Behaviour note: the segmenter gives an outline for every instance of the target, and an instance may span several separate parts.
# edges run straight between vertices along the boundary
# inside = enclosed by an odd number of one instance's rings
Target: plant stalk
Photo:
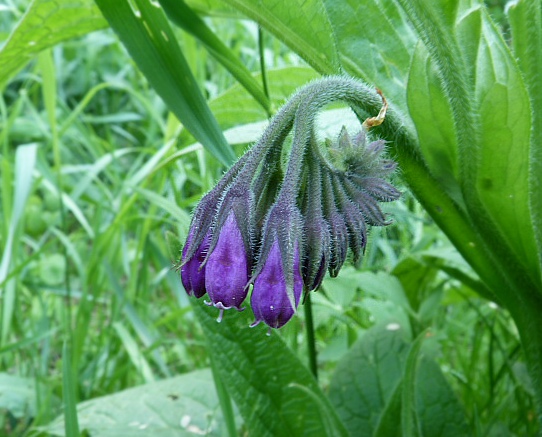
[[[542,424],[542,296],[535,290],[528,294],[524,292],[518,300],[516,305],[510,305],[508,308],[516,324],[519,333],[525,359],[531,380],[538,414],[539,423]]]
[[[313,318],[312,309],[311,297],[310,292],[307,292],[304,304],[305,319],[306,325],[307,344],[308,352],[309,367],[316,380],[318,379],[317,358],[316,346],[315,341],[315,335]]]

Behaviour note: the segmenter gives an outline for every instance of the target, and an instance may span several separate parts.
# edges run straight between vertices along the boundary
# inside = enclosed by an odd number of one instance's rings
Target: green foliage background
[[[535,435],[539,428],[536,405],[542,403],[541,192],[542,7],[539,1],[519,0],[508,8],[466,0],[450,2],[313,0],[287,2],[236,0],[33,1],[1,4],[0,98],[0,432],[9,435],[194,435],[429,435]],[[190,210],[230,163],[256,139],[268,119],[296,88],[323,74],[347,73],[381,89],[392,105],[387,121],[374,134],[390,141],[389,153],[402,167],[396,182],[404,185],[404,199],[387,207],[396,224],[384,229],[372,228],[368,250],[360,266],[344,268],[337,279],[327,279],[312,299],[318,357],[318,382],[307,368],[306,319],[302,311],[286,327],[267,338],[263,326],[248,330],[249,312],[230,314],[218,325],[213,310],[187,298],[173,267],[188,226]],[[348,114],[336,108],[322,113],[321,125],[326,135],[335,135]]]

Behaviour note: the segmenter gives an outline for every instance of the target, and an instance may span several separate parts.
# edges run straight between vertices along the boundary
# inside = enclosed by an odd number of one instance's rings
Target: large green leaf
[[[80,403],[77,407],[80,430],[85,430],[94,437],[127,437],[147,435],[166,437],[178,437],[200,435],[223,436],[223,421],[211,373],[208,369],[192,372],[156,382],[150,383]],[[64,436],[64,421],[62,415],[54,421],[41,429],[53,435]]]
[[[519,0],[510,4],[508,9],[514,54],[521,70],[528,90],[533,110],[531,114],[532,120],[530,158],[530,184],[529,188],[530,202],[530,207],[537,246],[539,264],[542,277],[542,180],[540,176],[542,172],[542,109],[542,60],[542,5],[539,1],[531,0]]]
[[[340,72],[338,55],[332,26],[322,0],[294,0],[286,2],[281,2],[273,0],[226,0],[226,2],[257,22],[283,41],[304,58],[313,67],[321,73],[331,74]]]
[[[476,111],[479,115],[480,127],[478,140],[479,144],[476,183],[476,187],[481,203],[499,231],[499,236],[511,249],[516,260],[520,262],[531,276],[532,280],[541,284],[536,245],[529,207],[529,174],[531,111],[529,99],[521,74],[507,47],[493,25],[484,18],[476,71]]]
[[[342,70],[376,85],[402,110],[406,110],[406,99],[405,86],[412,52],[416,43],[416,37],[403,19],[402,14],[393,1],[353,2],[342,0],[321,0],[282,2],[271,0],[225,0],[229,4],[259,23],[306,60],[310,65],[323,74],[337,73]]]
[[[470,435],[463,411],[437,364],[419,353],[423,337],[419,337],[411,346],[408,342],[406,333],[395,325],[377,325],[366,332],[352,347],[350,351],[339,363],[330,384],[330,399],[337,409],[342,420],[352,436],[373,436],[410,435],[451,437]],[[409,430],[405,429],[405,424],[413,427]]]
[[[465,413],[456,396],[444,376],[440,368],[434,361],[422,356],[419,362],[417,370],[416,401],[416,413],[420,430],[420,435],[429,437],[433,436],[448,437],[463,436],[467,437],[471,434],[466,421]]]
[[[13,375],[6,373],[0,373],[0,410],[7,411],[16,418],[21,418],[27,416],[33,416],[36,411],[36,388],[33,379]]]
[[[405,91],[410,62],[417,38],[394,1],[383,0],[376,0],[368,2],[360,2],[340,0],[322,0],[329,16],[341,66],[347,72],[379,87],[390,101],[406,112],[406,95]]]
[[[354,344],[348,354],[340,361],[330,382],[329,395],[330,400],[337,410],[340,418],[352,436],[372,436],[378,427],[380,419],[396,388],[401,381],[404,367],[409,348],[405,338],[405,331],[401,329],[394,330],[383,327],[377,327],[369,330]]]
[[[459,168],[457,144],[457,137],[453,122],[453,112],[450,102],[446,97],[443,86],[424,46],[420,42],[414,53],[408,78],[407,93],[407,98],[409,110],[416,127],[420,146],[425,160],[431,172],[448,194],[459,204],[463,203],[459,180]]]
[[[468,1],[462,3],[457,24],[450,16],[458,12],[454,9],[451,13],[439,3],[422,0],[398,0],[423,43],[442,86],[436,89],[439,100],[448,101],[457,138],[457,147],[439,147],[448,153],[445,163],[435,159],[435,150],[440,146],[427,146],[424,151],[430,171],[460,182],[462,200],[455,184],[450,188],[440,187],[454,198],[463,215],[468,212],[469,220],[462,225],[471,224],[483,241],[481,245],[475,240],[460,237],[452,226],[443,229],[487,283],[494,283],[490,288],[502,289],[502,281],[517,289],[533,288],[533,284],[540,285],[540,272],[535,239],[529,208],[529,155],[530,111],[529,100],[521,76],[508,48],[485,12]],[[503,267],[491,275],[492,265],[496,260]],[[431,128],[417,125],[423,136]],[[459,173],[454,169],[454,156],[457,152]],[[417,118],[416,108],[411,105],[412,118]],[[437,114],[437,127],[445,114]],[[491,279],[499,276],[500,280],[495,282]]]
[[[250,311],[226,313],[221,323],[216,322],[218,310],[204,305],[200,302],[194,301],[194,310],[207,335],[210,353],[217,366],[219,375],[228,392],[237,405],[250,435],[261,436],[283,436],[345,435],[345,431],[337,418],[333,409],[308,370],[273,331],[270,336],[266,336],[266,326],[249,327],[252,315]]]
[[[92,31],[106,27],[107,23],[92,0],[33,0],[22,19],[12,32],[8,40],[0,51],[0,88],[14,74],[31,60],[36,54],[45,49],[67,40],[84,35]]]
[[[542,5],[540,1],[534,0],[520,0],[510,3],[508,10],[512,35],[512,40],[515,57],[518,62],[528,89],[532,107],[532,116],[530,174],[530,206],[537,245],[540,270],[542,276],[542,180],[540,176],[542,172],[542,109],[542,57]]]
[[[200,90],[183,55],[162,9],[157,3],[146,0],[120,0],[113,2],[105,0],[96,0],[96,2],[140,69],[171,110],[202,145],[225,164],[231,164],[236,157],[227,143]]]

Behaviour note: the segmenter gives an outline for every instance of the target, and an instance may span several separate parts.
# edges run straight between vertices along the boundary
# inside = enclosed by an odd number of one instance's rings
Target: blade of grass
[[[76,387],[72,364],[71,353],[71,347],[66,340],[63,346],[62,356],[63,392],[64,415],[65,431],[65,436],[76,437],[80,436],[77,412]]]
[[[182,0],[159,0],[167,15],[173,22],[198,39],[209,51],[239,82],[267,112],[269,116],[271,115],[269,98],[252,76],[250,72],[243,64],[221,40],[214,34],[200,17]]]
[[[2,322],[1,329],[0,344],[6,344],[12,326],[11,322],[13,317],[15,306],[15,297],[17,276],[6,281],[12,260],[16,258],[16,254],[20,245],[18,243],[18,232],[24,213],[25,206],[32,186],[32,174],[36,159],[37,149],[37,143],[33,143],[18,147],[15,153],[15,171],[13,207],[7,236],[0,264],[0,296],[3,300],[2,311]]]
[[[179,119],[201,144],[223,163],[229,166],[235,159],[235,155],[225,139],[203,96],[160,6],[147,0],[135,0],[131,3],[127,0],[120,0],[113,2],[105,0],[96,0],[96,2],[138,66],[153,87]]]
[[[147,360],[138,346],[138,344],[123,324],[119,322],[115,322],[113,326],[122,342],[129,357],[135,367],[147,383],[155,381],[155,378],[151,368]]]
[[[222,413],[225,421],[229,437],[237,437],[238,434],[235,423],[235,417],[233,411],[232,402],[229,393],[222,380],[217,367],[216,361],[211,354],[210,358],[212,374],[220,404]]]

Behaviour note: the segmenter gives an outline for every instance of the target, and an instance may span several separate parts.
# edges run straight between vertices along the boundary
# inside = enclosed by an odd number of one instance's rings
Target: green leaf
[[[3,248],[2,257],[0,264],[0,286],[2,285],[7,276],[12,255],[12,250],[17,229],[24,214],[24,209],[32,187],[32,173],[36,160],[38,145],[36,142],[29,144],[21,145],[16,149],[15,156],[15,178],[14,182],[15,190],[13,200],[13,208],[9,223],[9,228],[7,236],[7,240]],[[1,287],[0,289],[0,297],[1,295]]]
[[[306,1],[298,0],[286,3],[267,0],[256,2],[249,0],[226,0],[229,4],[260,24],[302,57],[321,74],[330,74],[345,71],[378,86],[388,98],[406,113],[406,83],[411,57],[417,39],[394,2],[351,2],[344,0],[316,0]]]
[[[249,93],[240,85],[236,84],[214,99],[210,102],[210,106],[220,124],[223,129],[227,129],[238,125],[260,121],[268,119],[267,115],[260,105],[257,104]],[[266,71],[269,83],[269,88],[271,102],[274,107],[278,107],[298,88],[319,76],[313,69],[305,67],[286,67]],[[259,74],[255,77],[259,80]],[[235,107],[235,111],[232,111],[232,107]]]
[[[78,405],[80,429],[85,430],[94,437],[128,437],[146,435],[166,437],[178,437],[199,435],[222,436],[223,422],[220,411],[211,373],[207,368],[129,389],[83,402]],[[63,417],[59,418],[41,429],[54,435],[64,436]]]
[[[402,378],[404,365],[409,348],[405,340],[405,331],[400,329],[395,330],[379,326],[367,331],[352,347],[349,353],[340,361],[330,382],[329,398],[351,436],[368,437],[373,435],[379,424],[380,418],[389,403],[396,388]]]
[[[467,423],[465,413],[456,396],[444,376],[440,368],[434,361],[422,356],[418,365],[416,391],[416,412],[421,436],[431,436],[450,437],[463,436],[467,437],[472,435]]]
[[[64,412],[64,429],[67,436],[80,437],[79,428],[78,417],[76,409],[76,380],[73,369],[71,347],[67,341],[65,341],[63,346],[62,355],[62,382],[63,380],[62,388]]]
[[[500,233],[493,237],[506,243],[511,250],[515,258],[526,270],[534,283],[542,285],[536,243],[529,207],[529,183],[531,116],[531,108],[528,95],[520,72],[508,48],[494,26],[484,17],[476,70],[476,101],[475,108],[479,116],[480,127],[478,139],[479,145],[476,172],[476,189],[482,205]]]
[[[16,418],[29,417],[34,417],[36,410],[36,390],[33,379],[20,377],[6,373],[0,373],[0,410],[6,410]]]
[[[368,330],[352,347],[350,351],[339,363],[330,383],[329,396],[351,436],[375,436],[382,437],[402,435],[416,435],[449,437],[470,435],[464,413],[455,396],[437,364],[419,353],[425,333],[409,346],[406,340],[406,332],[391,326],[377,325]],[[402,424],[402,416],[408,420]]]
[[[237,9],[267,29],[285,43],[293,50],[300,55],[314,68],[318,71],[325,74],[331,74],[340,72],[339,61],[333,30],[323,0],[294,0],[287,2],[278,2],[274,0],[261,0],[257,2],[250,0],[225,0],[228,4]]]
[[[520,0],[507,3],[512,37],[512,41],[515,57],[518,61],[519,67],[522,72],[530,97],[533,110],[532,115],[531,144],[530,151],[530,183],[529,187],[530,201],[530,207],[537,246],[539,266],[542,276],[542,180],[540,176],[542,172],[542,109],[542,51],[542,4],[536,0]]]
[[[428,294],[434,291],[434,281],[438,270],[435,267],[422,262],[413,256],[408,256],[403,259],[393,268],[392,273],[400,282],[405,293],[409,301],[410,306],[414,311],[418,312],[421,306]]]
[[[407,98],[409,110],[417,131],[420,147],[425,160],[432,174],[440,183],[450,197],[461,205],[463,201],[459,182],[459,169],[457,143],[457,136],[454,128],[452,107],[444,91],[443,86],[424,46],[420,43],[418,44],[414,53],[409,73],[407,88]]]
[[[148,0],[121,0],[113,2],[105,0],[96,0],[98,5],[140,69],[171,110],[202,145],[224,164],[231,164],[236,158],[231,148],[227,143],[196,82],[183,55],[161,7],[155,3]]]
[[[406,82],[409,70],[411,57],[416,44],[417,38],[394,1],[371,1],[360,2],[341,0],[323,0],[331,24],[334,40],[338,51],[341,66],[345,71],[370,83],[380,88],[388,99],[406,114]]]
[[[0,50],[0,88],[21,68],[25,66],[38,53],[63,41],[82,36],[90,32],[107,27],[107,23],[104,19],[99,10],[91,0],[33,0],[21,20],[11,34],[8,40]]]
[[[189,8],[183,0],[160,0],[160,3],[168,16],[173,22],[197,38],[209,51],[250,93],[268,113],[270,110],[270,103],[264,92],[262,87],[253,77],[250,72],[238,58],[208,27],[200,17]]]
[[[250,311],[227,313],[221,323],[217,323],[218,309],[204,306],[201,302],[192,300],[195,312],[206,333],[212,358],[217,364],[219,375],[243,417],[249,434],[260,436],[274,436],[278,435],[307,436],[319,435],[323,430],[331,428],[331,435],[346,435],[346,432],[338,420],[333,409],[308,370],[273,331],[269,337],[265,335],[267,327],[261,325],[251,329],[249,326],[252,316]]]
[[[417,368],[419,360],[419,355],[423,341],[427,331],[423,331],[412,343],[405,363],[404,374],[402,382],[401,409],[401,421],[402,435],[405,437],[414,437],[420,435],[419,430],[419,424],[416,406]]]

